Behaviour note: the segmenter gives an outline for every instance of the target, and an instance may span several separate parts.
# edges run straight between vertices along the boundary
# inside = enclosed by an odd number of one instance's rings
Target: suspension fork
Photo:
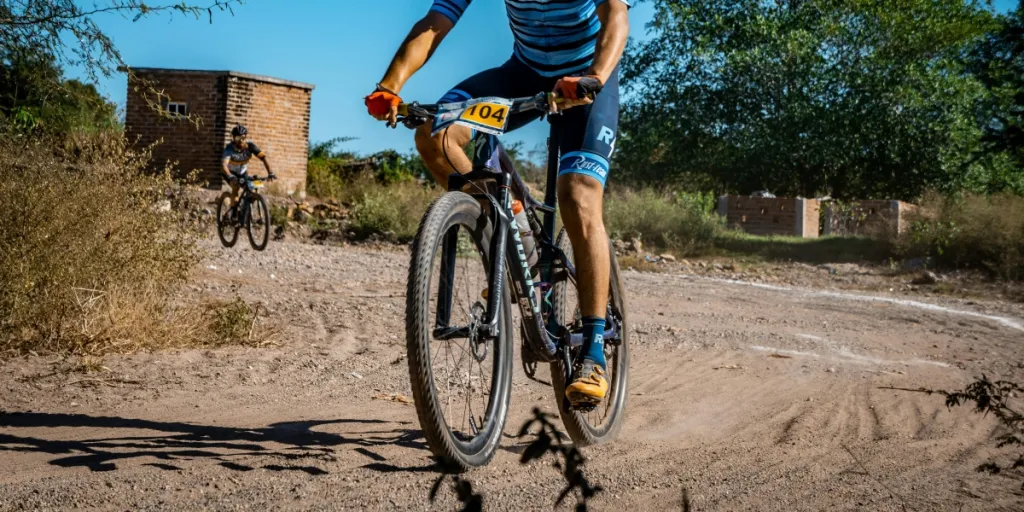
[[[450,326],[452,303],[452,293],[456,263],[459,226],[455,225],[445,233],[442,245],[440,282],[438,284],[438,302],[435,320],[435,329],[442,329]]]

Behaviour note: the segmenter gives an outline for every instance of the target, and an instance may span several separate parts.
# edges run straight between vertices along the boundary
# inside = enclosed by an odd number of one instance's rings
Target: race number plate
[[[498,135],[504,133],[508,120],[511,102],[500,98],[485,98],[466,107],[459,116],[458,122],[489,134]]]
[[[255,189],[256,188],[262,188],[264,184],[263,183],[262,181],[258,180],[254,180],[252,183]]]

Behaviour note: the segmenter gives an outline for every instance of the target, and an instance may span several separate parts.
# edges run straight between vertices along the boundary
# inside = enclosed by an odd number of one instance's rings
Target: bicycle
[[[230,207],[231,193],[226,191],[219,197],[217,207],[217,228],[218,236],[223,246],[229,248],[234,246],[237,241],[239,229],[245,227],[250,244],[254,250],[261,251],[265,249],[268,243],[271,226],[269,207],[266,198],[259,192],[264,186],[264,181],[272,181],[277,178],[273,174],[264,177],[244,175],[235,177],[241,181],[241,194],[233,214]]]
[[[611,278],[604,336],[610,387],[605,400],[599,407],[573,407],[563,394],[583,345],[581,314],[576,306],[576,275],[571,244],[563,228],[555,238],[556,184],[558,157],[557,131],[551,130],[548,141],[547,184],[543,204],[534,199],[497,140],[511,114],[548,108],[548,92],[531,97],[515,99],[483,98],[448,104],[404,104],[399,107],[399,121],[410,129],[437,118],[441,124],[458,123],[477,128],[473,170],[465,175],[454,173],[448,177],[448,191],[430,205],[421,222],[412,248],[406,304],[408,364],[417,415],[432,454],[461,472],[490,462],[498,447],[507,417],[511,391],[514,346],[511,305],[514,297],[522,316],[520,354],[524,371],[534,381],[539,363],[548,363],[561,418],[572,440],[580,447],[612,440],[621,427],[627,395],[629,330],[620,272],[610,240]],[[521,199],[540,254],[534,271],[530,270],[512,208],[511,189]],[[450,363],[469,363],[469,370],[448,368]],[[454,302],[463,298],[469,302],[456,308]],[[458,269],[466,282],[455,282]],[[443,366],[437,361],[443,351]],[[482,290],[478,300],[475,291]]]

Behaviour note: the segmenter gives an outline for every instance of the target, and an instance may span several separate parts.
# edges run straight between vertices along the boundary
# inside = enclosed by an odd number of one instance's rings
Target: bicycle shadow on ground
[[[174,461],[210,460],[229,470],[246,471],[261,469],[276,471],[301,471],[311,475],[324,475],[344,446],[372,461],[362,467],[376,471],[422,471],[430,468],[401,468],[385,464],[386,458],[373,451],[373,447],[396,446],[427,451],[421,430],[402,427],[410,422],[395,422],[373,419],[343,419],[276,423],[265,427],[247,428],[203,425],[180,422],[167,422],[106,416],[34,412],[8,413],[0,411],[0,428],[61,428],[74,427],[111,430],[126,429],[156,431],[158,435],[103,436],[72,440],[55,440],[20,436],[0,431],[0,452],[35,452],[56,455],[48,463],[62,468],[84,467],[96,472],[117,470],[119,461],[150,458],[160,461],[143,464],[169,471],[183,470]],[[351,425],[371,428],[343,434],[313,430],[318,427],[330,425]],[[388,430],[383,425],[400,425]],[[96,436],[96,430],[90,430],[90,435]]]

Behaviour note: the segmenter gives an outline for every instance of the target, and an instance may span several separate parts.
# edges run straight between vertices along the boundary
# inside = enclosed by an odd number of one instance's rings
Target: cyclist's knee
[[[414,138],[416,147],[420,154],[425,157],[439,150],[441,142],[435,137],[431,135],[431,126],[429,123],[420,126],[416,129]]]
[[[565,173],[558,177],[558,194],[559,208],[564,212],[567,229],[571,224],[573,229],[578,226],[586,231],[603,227],[602,211],[603,207],[603,185],[597,180],[587,175],[575,173]]]
[[[434,134],[431,133],[433,128],[431,124],[427,123],[418,127],[415,134],[415,143],[418,151],[424,158],[428,158],[443,154],[446,143],[449,148],[454,147],[463,147],[470,142],[471,134],[471,129],[462,126],[454,125],[445,128]]]

